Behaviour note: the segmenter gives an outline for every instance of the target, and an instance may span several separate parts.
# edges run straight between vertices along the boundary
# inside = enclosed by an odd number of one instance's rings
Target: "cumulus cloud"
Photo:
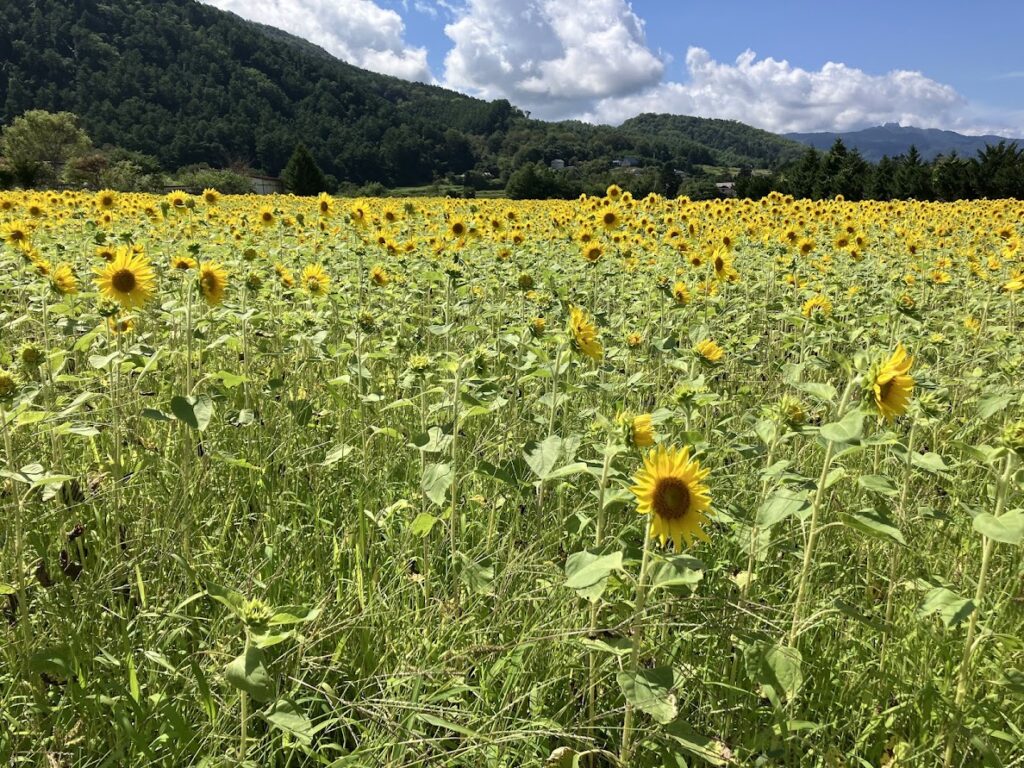
[[[444,78],[447,86],[486,98],[505,98],[540,117],[558,118],[582,114],[602,99],[615,99],[650,88],[660,82],[665,68],[665,57],[650,50],[645,43],[643,23],[625,0],[589,0],[583,13],[578,0],[470,0],[455,21],[444,28],[454,47],[446,55]]]
[[[691,47],[685,56],[689,79],[685,83],[663,82],[624,97],[599,100],[582,116],[590,121],[616,123],[639,112],[658,111],[738,120],[777,132],[857,129],[890,121],[923,127],[939,127],[962,123],[966,102],[956,90],[916,72],[899,70],[876,76],[841,63],[828,62],[819,70],[806,70],[772,58],[758,59],[754,52],[747,50],[731,64],[715,61],[706,49]]]
[[[203,0],[209,4],[251,20],[284,30],[315,43],[339,58],[359,67],[413,81],[433,82],[427,59],[427,49],[410,45],[404,40],[405,27],[401,16],[393,10],[383,8],[371,0]]]

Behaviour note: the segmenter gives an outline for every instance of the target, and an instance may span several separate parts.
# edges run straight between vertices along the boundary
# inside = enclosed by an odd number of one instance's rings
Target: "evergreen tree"
[[[327,191],[327,183],[324,175],[309,152],[305,145],[300,143],[296,147],[282,174],[282,179],[287,190],[294,194],[302,196],[312,196]]]

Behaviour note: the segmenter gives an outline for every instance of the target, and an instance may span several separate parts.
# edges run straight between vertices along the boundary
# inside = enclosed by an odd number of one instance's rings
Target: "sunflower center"
[[[667,477],[659,480],[654,492],[653,509],[659,517],[669,520],[677,520],[685,516],[689,509],[690,503],[690,490],[684,481],[674,477]]]
[[[111,276],[111,285],[117,292],[126,294],[132,292],[135,288],[137,284],[137,280],[133,271],[129,269],[120,269]]]
[[[716,257],[714,264],[715,270],[720,273],[724,268],[725,264],[723,259],[720,257]]]

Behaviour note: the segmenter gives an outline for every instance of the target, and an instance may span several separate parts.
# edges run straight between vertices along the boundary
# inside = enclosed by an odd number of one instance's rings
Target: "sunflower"
[[[210,307],[219,304],[223,300],[227,284],[228,273],[223,266],[215,262],[206,262],[201,265],[199,271],[199,286],[204,299]]]
[[[468,228],[465,222],[461,219],[456,218],[451,221],[449,225],[449,233],[456,238],[463,238],[468,232]]]
[[[570,312],[569,330],[572,342],[575,348],[586,356],[596,361],[600,361],[603,357],[603,347],[597,339],[597,328],[589,319],[581,308],[572,306]]]
[[[382,265],[378,264],[372,267],[370,273],[370,280],[376,285],[381,286],[385,286],[390,282],[391,278]]]
[[[621,220],[615,210],[606,209],[600,218],[600,222],[601,226],[610,231],[620,226]]]
[[[586,261],[592,264],[600,260],[603,253],[601,245],[595,242],[591,242],[586,244],[583,250],[583,256]]]
[[[134,330],[135,326],[134,319],[130,316],[115,316],[106,318],[109,331],[116,335],[128,334]]]
[[[677,305],[685,305],[689,303],[691,299],[691,295],[686,285],[682,282],[676,282],[672,289],[672,296]]]
[[[727,246],[721,246],[713,252],[712,261],[716,278],[721,281],[728,282],[734,282],[739,278],[739,274],[733,266],[733,260]]]
[[[707,537],[701,526],[709,521],[711,514],[709,488],[701,482],[709,474],[709,470],[701,468],[699,462],[690,458],[689,448],[678,449],[661,446],[647,453],[642,468],[636,473],[631,490],[637,498],[637,513],[653,515],[649,528],[651,538],[657,538],[663,546],[671,539],[677,550],[681,548],[681,540],[689,547],[694,537],[707,541]]]
[[[622,418],[625,429],[627,443],[631,446],[641,448],[653,446],[655,442],[655,434],[651,414],[642,414],[638,415],[626,414]]]
[[[25,248],[28,244],[31,231],[31,227],[26,223],[22,221],[13,221],[4,225],[0,230],[0,239],[8,243],[11,247]]]
[[[710,339],[703,339],[694,346],[693,351],[704,361],[710,364],[716,364],[721,361],[725,354],[723,348],[714,341]]]
[[[212,206],[218,204],[221,196],[217,190],[213,188],[207,188],[203,190],[202,195],[204,202],[208,205]]]
[[[95,269],[96,277],[94,281],[102,297],[116,301],[126,308],[141,307],[155,293],[156,276],[148,260],[144,255],[126,247],[118,248],[114,259],[103,267]]]
[[[116,203],[116,194],[113,190],[105,189],[98,192],[96,196],[96,205],[102,210],[109,210],[114,208]]]
[[[321,216],[330,216],[334,210],[334,201],[332,197],[325,192],[321,192],[319,196],[317,202],[319,212]]]
[[[330,277],[321,264],[311,264],[304,267],[301,276],[301,281],[306,291],[313,296],[320,297],[327,293],[330,282]]]
[[[270,227],[274,225],[276,221],[274,210],[268,206],[264,206],[260,208],[258,215],[258,222],[261,227]]]
[[[544,334],[546,327],[546,321],[544,317],[537,316],[532,319],[529,326],[531,334],[536,337],[540,337]]]
[[[78,291],[78,281],[70,265],[66,263],[60,263],[53,271],[50,276],[50,283],[53,290],[60,295],[76,294]]]
[[[828,298],[821,294],[817,294],[803,303],[801,311],[802,315],[807,318],[826,316],[830,315],[832,311],[832,306]]]
[[[183,255],[170,257],[170,265],[173,270],[181,272],[184,272],[197,267],[197,262],[189,256]]]
[[[880,415],[891,423],[899,416],[905,413],[909,404],[915,381],[909,373],[913,360],[907,353],[902,344],[898,344],[894,353],[883,363],[877,366],[869,381],[875,405]]]

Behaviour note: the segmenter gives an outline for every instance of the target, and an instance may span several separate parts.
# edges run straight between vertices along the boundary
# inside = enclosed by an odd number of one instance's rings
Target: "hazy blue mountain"
[[[987,145],[994,145],[1002,141],[1015,142],[1024,147],[1024,140],[991,135],[979,136],[969,136],[946,130],[902,126],[897,123],[890,123],[857,131],[839,132],[797,133],[783,134],[787,138],[819,149],[828,150],[838,137],[842,139],[847,148],[859,150],[865,159],[876,162],[884,156],[891,157],[906,153],[911,146],[915,146],[924,159],[930,160],[940,154],[948,154],[955,150],[959,156],[972,157]]]

